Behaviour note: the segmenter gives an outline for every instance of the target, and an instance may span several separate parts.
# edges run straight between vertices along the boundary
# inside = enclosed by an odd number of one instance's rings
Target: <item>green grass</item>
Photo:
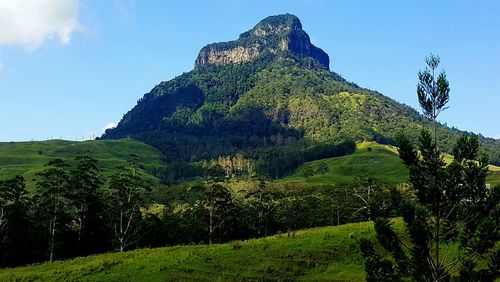
[[[287,280],[360,281],[364,280],[363,260],[359,252],[357,240],[361,237],[374,238],[372,223],[365,222],[334,227],[315,228],[258,239],[209,246],[207,245],[180,246],[152,249],[144,249],[121,253],[112,253],[24,267],[0,270],[0,281],[68,281],[167,281],[176,280],[217,281],[224,280],[228,281],[255,280],[262,281]]]
[[[282,179],[276,181],[277,184],[284,183],[328,184],[348,183],[353,181],[358,177],[368,177],[396,183],[408,181],[408,172],[400,160],[394,147],[383,145],[373,142],[363,142],[358,144],[356,150],[353,154],[344,156],[314,161],[306,163],[291,175]],[[313,172],[317,170],[321,163],[325,163],[328,167],[328,172],[323,175],[319,173],[307,178],[303,176],[305,169],[312,168]]]
[[[408,181],[408,171],[399,158],[397,150],[394,146],[382,145],[375,142],[362,142],[357,144],[356,150],[353,154],[339,157],[331,158],[309,162],[305,164],[298,169],[291,175],[273,182],[278,185],[297,184],[311,186],[328,184],[330,185],[353,182],[357,177],[368,177],[392,183],[399,183]],[[490,173],[486,181],[494,186],[500,183],[500,167],[489,165]],[[328,166],[328,172],[325,174],[316,173],[312,176],[307,178],[303,176],[306,169],[311,169],[315,172],[323,162]],[[445,161],[451,161],[452,156],[444,155]]]
[[[161,153],[152,147],[141,142],[129,139],[124,139],[120,140],[110,140],[88,141],[80,142],[60,140],[39,141],[27,142],[6,142],[0,143],[0,179],[6,179],[19,174],[26,176],[28,188],[32,188],[36,177],[36,173],[43,170],[43,165],[53,158],[60,158],[71,163],[75,156],[86,154],[98,159],[100,167],[106,176],[115,172],[117,167],[124,165],[129,158],[129,154],[133,153],[140,156],[140,160],[146,171],[151,171],[152,169],[162,167],[163,163]],[[148,178],[158,181],[154,176],[148,174]]]

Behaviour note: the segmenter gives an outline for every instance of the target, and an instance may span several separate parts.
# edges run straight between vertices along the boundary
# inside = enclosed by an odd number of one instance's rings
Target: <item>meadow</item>
[[[263,281],[279,281],[295,279],[306,281],[316,280],[341,281],[364,281],[363,260],[358,247],[358,239],[362,237],[375,238],[372,222],[365,222],[332,227],[326,227],[295,231],[264,238],[213,245],[176,246],[153,249],[143,249],[120,253],[111,253],[16,268],[0,270],[0,281],[70,281],[186,281],[219,281],[223,280],[240,281],[256,280]]]
[[[163,162],[162,154],[152,147],[141,142],[130,139],[123,139],[119,140],[97,140],[79,142],[75,141],[56,140],[40,141],[14,142],[4,142],[0,143],[0,180],[10,178],[16,175],[22,175],[27,179],[27,188],[32,189],[34,185],[36,174],[44,169],[44,164],[55,158],[59,158],[71,164],[77,155],[87,155],[99,160],[99,165],[105,176],[108,176],[115,172],[118,167],[126,165],[131,153],[140,156],[140,161],[144,167],[146,172],[164,167]],[[158,182],[158,178],[148,173],[148,178]]]

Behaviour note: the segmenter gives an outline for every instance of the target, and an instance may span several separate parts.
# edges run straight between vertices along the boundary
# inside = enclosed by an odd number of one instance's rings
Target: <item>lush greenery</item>
[[[450,89],[444,70],[437,75],[435,71],[440,63],[439,57],[432,55],[426,58],[427,68],[419,73],[419,81],[417,92],[420,104],[426,117],[434,123],[433,132],[423,129],[420,134],[417,147],[405,134],[398,137],[398,150],[401,159],[409,171],[410,189],[402,191],[393,188],[390,192],[382,192],[367,201],[369,212],[373,219],[378,241],[391,255],[393,260],[386,259],[375,251],[373,244],[369,239],[363,239],[360,243],[360,248],[365,259],[366,281],[379,281],[383,280],[398,281],[409,278],[415,281],[493,281],[500,277],[500,249],[496,248],[500,240],[500,216],[499,212],[500,186],[488,187],[486,183],[486,177],[488,173],[488,157],[479,155],[479,142],[477,138],[464,136],[460,137],[453,149],[453,158],[450,164],[446,163],[439,148],[436,119],[448,102]],[[402,215],[411,244],[404,243],[404,236],[400,236],[393,228],[390,219],[395,212]],[[449,256],[450,250],[458,246],[457,256]]]
[[[270,237],[245,241],[235,241],[225,244],[211,245],[180,246],[152,249],[145,249],[126,252],[100,255],[32,266],[0,270],[0,280],[30,280],[59,281],[69,279],[83,281],[121,281],[126,280],[145,281],[194,280],[213,281],[230,280],[234,281],[253,280],[325,280],[360,281],[364,280],[363,263],[357,244],[360,237],[374,238],[372,223],[359,223],[333,227],[327,227],[287,232]]]
[[[249,156],[265,148],[286,147],[301,150],[317,144],[336,144],[348,141],[375,141],[385,144],[395,144],[397,134],[403,132],[415,138],[422,127],[430,126],[430,122],[414,110],[374,91],[367,90],[347,81],[337,74],[323,69],[308,68],[284,55],[264,54],[252,61],[238,64],[208,65],[183,74],[172,80],[160,83],[140,99],[135,107],[124,116],[117,128],[108,130],[101,138],[108,139],[129,137],[141,140],[163,152],[169,162],[192,162],[215,159],[221,156],[243,154]],[[449,153],[459,136],[472,134],[438,124],[437,128],[439,141],[443,150]],[[480,136],[482,150],[488,154],[493,164],[500,164],[500,141]]]
[[[152,147],[140,142],[130,139],[122,139],[120,140],[92,141],[81,142],[58,140],[18,142],[6,142],[0,143],[0,180],[11,178],[17,175],[22,175],[26,178],[28,189],[33,190],[37,172],[43,171],[43,165],[52,159],[57,158],[61,159],[69,163],[74,163],[74,158],[78,155],[89,155],[99,160],[99,165],[103,173],[108,176],[115,172],[118,167],[126,164],[130,154],[134,153],[141,156],[141,162],[144,167],[149,178],[153,180],[158,178],[149,172],[153,172],[164,168],[164,160],[162,154],[157,150]]]
[[[292,187],[301,186],[311,188],[315,186],[329,185],[347,183],[352,183],[358,178],[371,178],[392,183],[403,183],[409,181],[408,172],[398,155],[397,147],[389,145],[384,145],[374,142],[362,142],[357,144],[356,151],[352,154],[338,157],[323,159],[306,163],[289,176],[273,181],[273,185],[277,186]],[[490,165],[487,180],[491,187],[496,185],[500,185],[500,167],[492,165]],[[447,163],[451,163],[453,159],[452,155],[444,154],[443,157]],[[326,165],[327,169],[323,169]]]

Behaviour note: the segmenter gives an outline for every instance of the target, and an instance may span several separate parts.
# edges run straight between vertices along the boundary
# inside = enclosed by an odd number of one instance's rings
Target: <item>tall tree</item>
[[[111,176],[108,186],[104,190],[104,195],[105,211],[103,216],[106,223],[113,235],[114,242],[118,251],[123,251],[132,244],[136,243],[139,238],[140,224],[142,217],[140,209],[146,206],[149,194],[151,190],[150,186],[141,172],[138,155],[131,155],[128,166],[121,168],[121,171]]]
[[[202,187],[202,199],[197,204],[198,207],[205,211],[206,215],[206,226],[209,244],[213,244],[212,243],[216,234],[221,232],[227,226],[229,221],[234,217],[232,213],[234,206],[232,195],[228,189],[219,184],[210,184]]]
[[[32,227],[29,214],[28,213],[32,210],[30,206],[30,199],[28,193],[25,188],[25,178],[21,176],[16,176],[8,180],[0,181],[0,221],[2,221],[0,225],[0,266],[16,266],[20,264],[35,261],[33,253],[30,247],[31,243],[30,238]]]
[[[449,100],[449,95],[450,89],[448,80],[444,71],[441,71],[436,79],[436,70],[440,63],[440,57],[432,54],[424,59],[427,65],[426,70],[419,71],[418,76],[419,82],[417,86],[417,93],[418,99],[423,111],[423,114],[433,122],[434,126],[434,139],[437,143],[437,117],[447,107],[445,107]]]
[[[460,137],[453,150],[453,162],[447,166],[437,144],[436,119],[448,100],[449,87],[445,76],[442,72],[436,81],[433,73],[439,63],[439,58],[432,56],[425,60],[432,71],[427,70],[419,74],[420,84],[416,90],[425,115],[434,121],[434,139],[431,132],[422,129],[416,148],[408,137],[401,135],[398,139],[398,150],[401,159],[408,169],[411,188],[409,194],[400,194],[393,198],[392,204],[401,213],[412,243],[406,254],[403,250],[406,246],[390,225],[388,209],[381,209],[379,204],[370,205],[376,214],[375,225],[378,241],[393,257],[397,265],[395,272],[400,276],[411,275],[412,279],[418,281],[449,281],[452,275],[460,275],[464,280],[466,276],[477,281],[494,280],[498,275],[498,271],[479,270],[475,267],[477,258],[487,259],[491,250],[500,239],[498,227],[500,222],[498,214],[499,186],[490,191],[486,187],[486,178],[488,171],[488,160],[479,156],[479,143],[476,137]],[[460,247],[458,256],[452,257],[449,250],[458,240]],[[489,260],[494,265],[494,253]],[[377,257],[371,255],[365,259],[373,259]],[[444,255],[441,255],[440,249],[444,249]],[[377,274],[372,272],[368,277]]]
[[[77,163],[74,169],[71,170],[69,177],[69,192],[68,196],[72,203],[73,208],[76,221],[77,241],[80,248],[80,253],[84,249],[92,248],[89,243],[90,238],[86,238],[94,234],[93,230],[98,232],[101,224],[99,217],[102,207],[99,196],[99,188],[103,185],[103,180],[97,160],[89,156],[77,156],[75,159]]]
[[[14,178],[2,181],[0,181],[0,243],[4,239],[7,234],[8,227],[12,217],[13,209],[21,202],[23,197],[27,193],[25,189],[25,180],[23,176],[18,175],[14,177]]]
[[[56,241],[56,236],[57,232],[61,231],[67,222],[69,202],[67,195],[68,176],[65,170],[66,169],[66,165],[62,159],[55,159],[46,163],[46,169],[43,171],[37,174],[39,178],[36,184],[37,189],[36,200],[37,198],[38,215],[42,220],[43,224],[48,232],[49,241],[48,246],[48,255],[49,261],[53,261],[54,257],[54,252]]]
[[[256,189],[248,193],[245,197],[244,203],[247,209],[246,223],[249,228],[256,233],[258,237],[268,235],[269,227],[273,213],[277,205],[277,202],[274,198],[274,194],[266,190],[266,186],[265,181],[261,179]]]

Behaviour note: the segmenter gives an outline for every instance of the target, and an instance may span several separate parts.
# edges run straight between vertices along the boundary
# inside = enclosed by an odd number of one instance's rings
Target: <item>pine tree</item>
[[[447,165],[438,147],[436,127],[436,118],[444,108],[448,100],[449,86],[443,71],[435,81],[434,72],[439,63],[439,58],[431,56],[425,60],[432,71],[427,70],[419,73],[420,84],[416,90],[425,115],[434,122],[434,136],[426,129],[421,130],[417,148],[406,135],[398,136],[398,150],[401,159],[409,171],[409,178],[412,188],[409,194],[397,194],[392,203],[392,208],[398,210],[402,216],[412,244],[406,246],[390,225],[388,210],[381,210],[377,204],[370,206],[378,216],[374,220],[378,241],[394,258],[398,275],[402,277],[408,276],[417,281],[448,281],[453,276],[459,276],[464,279],[493,281],[499,274],[495,269],[496,257],[492,249],[500,238],[498,229],[499,223],[498,207],[500,186],[489,191],[486,184],[486,178],[488,171],[488,159],[479,155],[479,143],[476,136],[461,136],[453,149],[453,161]],[[492,267],[480,270],[476,268],[478,259],[489,260]],[[450,256],[450,249],[458,243],[459,254],[455,257]],[[367,278],[374,275],[374,271],[370,267],[367,271]],[[365,260],[373,260],[379,257],[365,255]],[[389,268],[385,268],[390,273],[394,272]]]

